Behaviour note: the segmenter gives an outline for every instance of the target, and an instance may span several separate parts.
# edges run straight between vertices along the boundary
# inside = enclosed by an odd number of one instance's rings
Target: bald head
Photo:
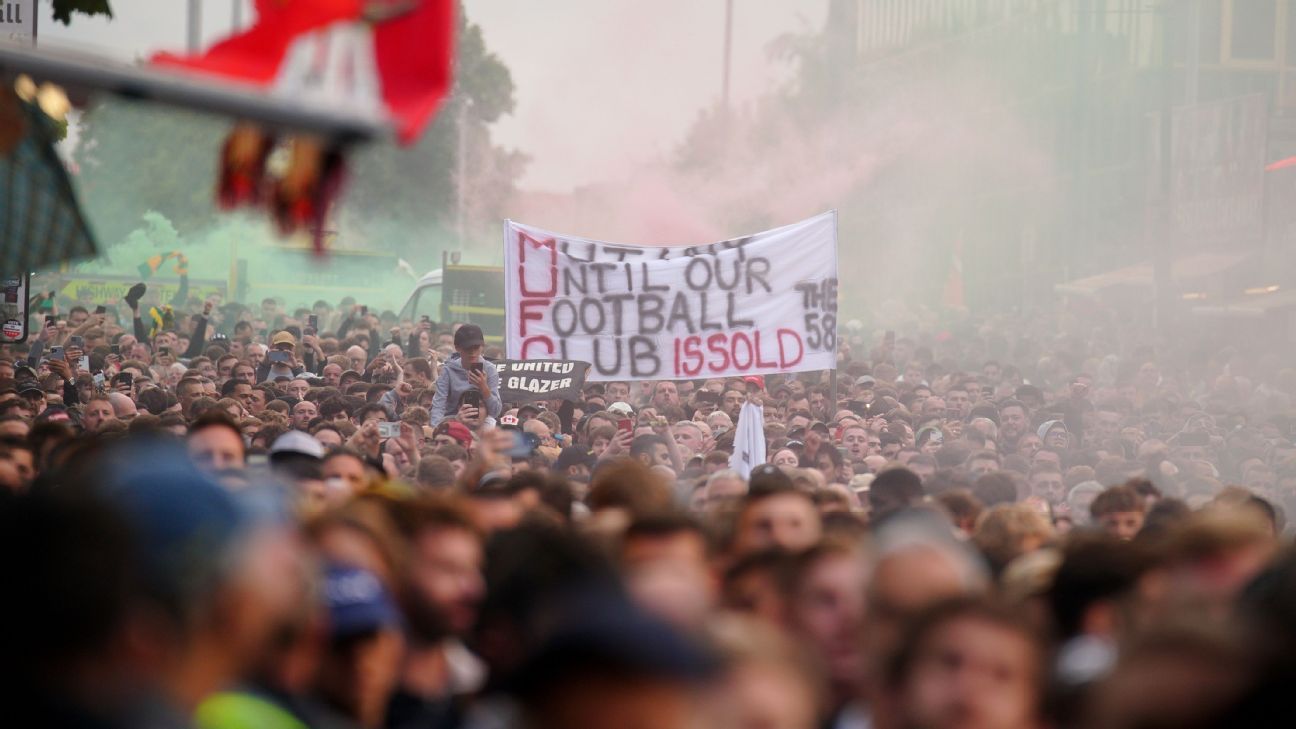
[[[552,432],[548,425],[540,420],[534,418],[523,423],[522,427],[525,432],[533,434],[543,439],[551,436]]]
[[[108,397],[116,418],[120,420],[124,420],[132,418],[137,415],[137,408],[134,402],[127,396],[118,392],[109,392]]]

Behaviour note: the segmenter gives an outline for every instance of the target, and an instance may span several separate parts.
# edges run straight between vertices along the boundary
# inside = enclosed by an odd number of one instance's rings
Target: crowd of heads
[[[575,400],[502,402],[492,360],[503,355],[475,326],[403,320],[346,301],[290,311],[269,299],[256,308],[200,301],[147,328],[129,311],[53,313],[27,344],[5,346],[0,371],[0,553],[12,592],[0,610],[11,719],[23,726],[529,727],[998,729],[1276,726],[1289,708],[1284,683],[1296,676],[1296,567],[1287,516],[1296,506],[1296,448],[1290,415],[1296,371],[1230,350],[1170,362],[1147,345],[1113,343],[1102,335],[1033,340],[1005,322],[842,337],[837,371],[656,382],[589,381]],[[758,465],[734,457],[740,422],[757,417],[767,448]]]

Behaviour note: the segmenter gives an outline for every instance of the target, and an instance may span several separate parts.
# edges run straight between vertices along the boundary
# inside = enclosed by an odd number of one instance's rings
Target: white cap
[[[296,430],[291,430],[280,436],[272,445],[269,452],[271,456],[282,453],[292,453],[310,456],[321,460],[325,453],[324,446],[312,436],[304,432]]]
[[[618,413],[624,416],[630,416],[634,414],[634,410],[632,406],[627,403],[619,401],[608,406],[606,411],[611,412]]]

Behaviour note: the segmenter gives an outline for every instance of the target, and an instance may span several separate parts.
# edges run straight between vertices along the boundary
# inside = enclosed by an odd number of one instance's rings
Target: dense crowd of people
[[[7,725],[60,727],[685,729],[1000,729],[1278,726],[1291,707],[1284,684],[1296,675],[1296,565],[1286,515],[1296,510],[1296,369],[1232,349],[1189,356],[1116,334],[1116,325],[986,320],[947,328],[906,320],[901,335],[844,325],[837,372],[687,381],[588,382],[578,400],[502,401],[494,348],[478,326],[402,320],[348,300],[298,309],[182,299],[141,312],[143,285],[110,308],[49,309],[26,344],[4,346],[0,366],[0,551],[9,590],[0,610]],[[733,458],[740,418],[762,418],[767,454],[757,465]]]

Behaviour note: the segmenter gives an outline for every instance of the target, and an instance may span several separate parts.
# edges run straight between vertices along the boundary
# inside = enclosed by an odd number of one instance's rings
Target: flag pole
[[[832,366],[830,373],[830,386],[832,411],[829,415],[830,419],[835,414],[839,406],[838,393],[837,360],[840,349],[840,316],[839,301],[835,300],[833,304],[834,320],[834,346]],[[837,209],[832,210],[834,233],[833,239],[834,249],[834,271],[838,264],[838,251],[839,217]],[[834,295],[836,299],[840,299],[839,288],[834,287]]]
[[[722,82],[721,105],[724,112],[728,112],[730,97],[730,87],[733,17],[733,0],[726,0],[725,7],[725,23],[723,43]]]
[[[190,54],[197,54],[201,49],[201,0],[188,0],[187,7],[187,49]]]

